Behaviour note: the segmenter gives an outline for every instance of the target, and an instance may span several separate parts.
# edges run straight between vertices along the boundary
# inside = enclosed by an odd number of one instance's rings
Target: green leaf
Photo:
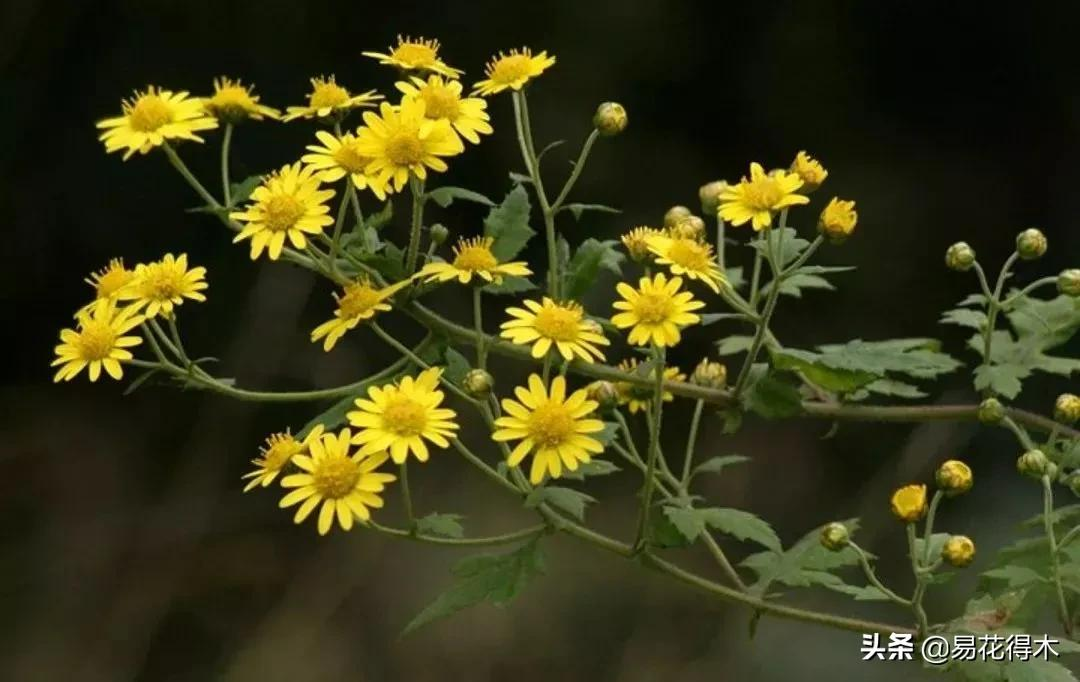
[[[608,460],[595,458],[587,462],[580,465],[576,471],[564,471],[561,478],[581,481],[590,476],[610,475],[621,470],[618,466]]]
[[[559,210],[567,210],[571,212],[576,220],[580,220],[583,213],[587,211],[603,212],[613,214],[620,214],[622,210],[600,204],[578,203],[570,203],[562,206]]]
[[[1030,375],[1030,371],[1026,370],[1022,366],[1007,364],[999,365],[981,365],[974,371],[974,388],[978,391],[990,390],[1006,398],[1013,399],[1022,391],[1021,379],[1025,378]]]
[[[659,514],[650,514],[647,532],[650,543],[653,547],[670,549],[687,547],[691,544],[664,512]]]
[[[364,223],[364,227],[374,231],[377,231],[390,224],[394,214],[393,202],[389,199],[384,202],[382,207],[378,212],[369,214],[365,218]]]
[[[701,320],[700,325],[702,327],[710,325],[721,320],[734,319],[740,320],[745,319],[745,315],[734,313],[705,313],[700,315]]]
[[[230,194],[231,202],[227,208],[235,207],[246,201],[257,187],[263,183],[264,175],[253,175],[247,177],[241,181],[236,183],[232,183],[230,187]]]
[[[726,268],[725,271],[726,278],[729,286],[734,289],[739,289],[747,283],[744,277],[744,269],[741,265],[736,267]]]
[[[731,508],[720,508],[714,507],[697,509],[688,507],[664,506],[663,512],[682,535],[690,542],[695,541],[708,527],[745,541],[753,541],[777,552],[781,551],[781,543],[769,524],[750,512]]]
[[[523,184],[532,184],[532,180],[530,176],[512,171],[508,173],[510,179],[514,184],[519,186]]]
[[[495,206],[494,202],[485,196],[477,192],[463,188],[450,186],[443,186],[426,193],[426,197],[442,207],[448,207],[456,200],[462,200],[480,204],[491,207]]]
[[[500,555],[478,555],[461,560],[452,571],[457,580],[447,591],[440,595],[405,626],[402,635],[407,634],[428,623],[451,615],[467,608],[486,602],[499,606],[506,604],[519,594],[532,580],[545,572],[543,557],[538,541],[534,539],[514,551]]]
[[[954,370],[963,365],[947,354],[940,352],[940,341],[920,337],[872,342],[856,339],[845,344],[819,345],[820,361],[827,366],[837,369],[867,372],[881,376],[893,372],[921,379],[931,379]]]
[[[518,276],[508,275],[504,275],[501,282],[497,284],[493,283],[483,287],[484,293],[496,295],[511,295],[533,290],[537,288],[535,284],[527,278]]]
[[[406,277],[404,265],[404,253],[393,243],[387,242],[381,252],[361,257],[364,263],[373,268],[390,282],[398,282]]]
[[[828,583],[823,586],[834,591],[853,596],[856,601],[891,601],[890,597],[884,592],[873,585],[857,586],[844,583]]]
[[[803,408],[800,394],[797,387],[779,376],[768,371],[766,366],[759,364],[752,368],[748,386],[742,397],[745,406],[756,414],[768,419],[782,418],[801,414]]]
[[[592,435],[592,437],[599,441],[602,444],[606,446],[610,444],[616,437],[620,426],[618,422],[604,422],[604,428],[602,431]]]
[[[780,294],[801,298],[803,289],[835,290],[835,286],[821,275],[829,273],[851,271],[854,267],[833,267],[813,265],[805,265],[795,270],[784,278],[780,286]],[[769,282],[762,287],[761,292],[763,296],[768,294],[775,282]]]
[[[818,354],[801,350],[784,348],[786,349],[771,351],[772,362],[775,368],[783,370],[801,371],[806,378],[816,385],[829,391],[841,393],[848,393],[874,381],[879,376],[866,371],[835,368],[827,365]]]
[[[932,561],[939,557],[946,542],[952,536],[948,533],[935,533],[930,536],[929,551],[929,555]],[[920,537],[915,539],[914,545],[915,555],[918,557],[924,556],[926,545],[924,539]]]
[[[1045,661],[1038,658],[1025,661],[1014,661],[1005,664],[1003,669],[1007,682],[1077,682],[1077,678],[1065,667],[1059,663],[1052,661]]]
[[[782,230],[783,235],[782,254],[782,265],[787,265],[794,261],[809,246],[810,242],[797,236],[796,229],[788,227]],[[748,246],[766,256],[769,252],[769,247],[764,240],[754,239]],[[766,232],[768,238],[774,241],[779,237],[781,230],[773,229]]]
[[[584,521],[586,505],[591,502],[595,502],[595,498],[579,491],[562,487],[545,485],[536,488],[528,495],[525,501],[525,506],[529,508],[536,508],[542,503],[547,503],[580,521]]]
[[[1060,506],[1052,512],[1050,518],[1055,525],[1072,520],[1080,516],[1080,503]],[[1044,514],[1038,514],[1023,521],[1020,525],[1025,528],[1042,528],[1044,524]]]
[[[734,335],[721,339],[716,342],[717,348],[717,353],[722,356],[728,356],[748,351],[752,344],[752,336]]]
[[[342,398],[306,423],[295,436],[301,440],[306,437],[316,425],[322,424],[329,431],[346,422],[346,413],[354,409],[354,402],[356,398],[366,394],[366,390],[360,389],[356,395],[352,395]]]
[[[493,238],[492,253],[501,262],[510,261],[522,251],[529,240],[536,232],[528,226],[530,207],[527,191],[520,185],[516,185],[506,196],[500,205],[491,209],[484,221],[484,235]]]
[[[458,539],[464,537],[464,528],[460,522],[464,517],[458,514],[447,514],[433,513],[416,520],[416,531],[421,534]]]
[[[750,457],[736,454],[713,457],[703,462],[693,469],[692,477],[702,473],[709,473],[718,474],[724,469],[729,466],[749,461]]]
[[[1041,582],[1045,580],[1038,572],[1030,568],[1024,566],[1010,565],[1007,565],[985,571],[981,575],[988,578],[1005,581],[1008,588],[1024,587],[1035,582]]]
[[[965,661],[953,660],[948,665],[948,671],[956,673],[959,679],[965,682],[1005,682],[1003,666],[998,663],[977,660]]]
[[[460,385],[471,368],[469,361],[458,351],[448,346],[445,351],[445,356],[446,368],[444,372],[444,377],[455,385]]]
[[[838,584],[842,580],[831,572],[842,567],[857,565],[859,561],[858,554],[849,546],[836,553],[821,547],[820,540],[821,526],[809,532],[789,549],[781,553],[773,551],[761,552],[749,556],[740,563],[758,574],[758,580],[752,587],[752,593],[759,595],[766,594],[770,586],[775,582],[794,587],[816,585]],[[858,519],[850,519],[842,521],[853,535],[859,527]]]
[[[988,321],[986,313],[979,310],[973,310],[965,308],[957,308],[944,312],[940,321],[941,324],[948,324],[972,328],[980,331],[986,328]]]
[[[594,286],[601,270],[608,270],[617,276],[621,276],[621,264],[625,257],[616,247],[618,242],[612,240],[600,241],[590,237],[578,247],[565,272],[563,295],[569,299],[579,299]]]

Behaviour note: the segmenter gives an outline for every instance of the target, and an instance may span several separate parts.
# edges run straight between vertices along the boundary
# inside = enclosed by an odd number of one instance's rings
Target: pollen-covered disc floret
[[[438,40],[428,39],[421,37],[414,38],[407,36],[403,37],[399,35],[397,39],[397,45],[390,46],[386,53],[367,51],[361,53],[365,56],[379,60],[380,64],[393,66],[408,71],[425,71],[439,74],[451,78],[456,78],[462,74],[461,70],[451,67],[439,59],[438,54],[441,46]]]
[[[374,106],[383,97],[372,90],[354,96],[348,89],[336,83],[335,76],[331,75],[327,77],[316,77],[310,79],[312,90],[305,105],[289,106],[283,120],[287,122],[300,118],[323,118],[335,114],[342,114],[353,108]]]
[[[132,98],[122,101],[122,116],[99,121],[96,126],[103,131],[98,138],[105,144],[107,152],[124,150],[124,161],[137,152],[145,154],[155,147],[165,144],[168,140],[181,139],[203,142],[196,132],[216,128],[218,124],[217,120],[205,112],[202,100],[190,97],[188,92],[174,92],[151,86],[145,90],[135,92]]]
[[[719,216],[736,227],[750,222],[755,231],[760,231],[771,226],[773,213],[787,207],[808,203],[809,199],[805,196],[795,193],[803,186],[803,181],[798,174],[780,170],[767,174],[759,163],[751,163],[749,177],[744,176],[740,182],[727,188],[720,196]]]
[[[486,283],[501,283],[504,276],[513,276],[524,277],[533,273],[523,261],[500,263],[492,251],[494,239],[490,237],[462,238],[453,248],[454,259],[450,262],[429,262],[417,273],[416,277],[430,281],[447,282],[455,279],[462,284],[473,283],[474,276],[482,280],[481,284]]]
[[[440,407],[445,394],[437,388],[442,374],[440,368],[429,368],[416,377],[405,377],[399,382],[369,389],[367,398],[356,399],[355,405],[358,409],[347,414],[348,422],[361,430],[353,437],[353,442],[362,446],[362,453],[388,451],[396,464],[404,463],[410,452],[421,462],[428,460],[429,452],[425,440],[441,448],[449,447],[449,438],[453,438],[459,426],[455,423],[456,413],[452,410]]]
[[[201,302],[207,300],[204,291],[209,286],[205,280],[206,268],[198,267],[188,268],[187,254],[174,255],[168,253],[159,261],[137,265],[130,283],[117,294],[119,300],[133,300],[141,306],[145,306],[142,311],[148,319],[160,315],[167,318],[174,314],[174,308],[182,304],[185,299]]]
[[[719,294],[720,287],[726,285],[727,281],[716,260],[711,245],[695,239],[682,237],[674,238],[662,235],[647,236],[648,249],[656,256],[657,264],[666,266],[675,275],[682,275],[691,280],[700,281]]]
[[[532,357],[542,358],[554,347],[562,358],[568,362],[576,357],[586,362],[605,359],[603,353],[597,346],[610,344],[596,323],[586,318],[584,310],[578,303],[572,301],[559,303],[545,296],[541,301],[527,300],[523,302],[524,308],[509,307],[506,312],[513,318],[501,325],[501,336],[519,345],[532,345]]]
[[[124,336],[143,321],[144,317],[138,313],[139,304],[119,308],[113,301],[103,300],[76,315],[77,325],[75,329],[63,329],[60,333],[60,344],[54,348],[56,357],[50,365],[59,367],[54,377],[54,382],[70,381],[86,367],[91,381],[97,381],[103,368],[109,376],[118,380],[122,378],[122,363],[133,359],[133,354],[127,349],[142,343],[141,336]]]
[[[272,261],[280,257],[287,238],[297,250],[307,247],[307,235],[320,233],[334,221],[327,203],[335,194],[334,190],[323,189],[315,169],[297,163],[283,167],[265,178],[262,184],[251,193],[251,201],[244,210],[230,213],[230,218],[246,224],[232,241],[237,242],[250,238],[251,249],[250,256],[253,261],[265,250]]]
[[[383,288],[377,288],[367,279],[361,279],[345,286],[340,294],[335,293],[334,297],[337,304],[333,318],[317,326],[311,333],[311,342],[323,340],[323,350],[329,352],[345,333],[353,329],[360,323],[373,317],[378,313],[390,311],[392,306],[385,301],[410,283],[406,280]]]
[[[114,301],[118,299],[119,295],[132,281],[135,275],[134,271],[126,268],[122,258],[115,258],[110,260],[107,266],[89,275],[84,281],[94,289],[94,299],[81,310],[88,310],[101,301]]]
[[[345,531],[351,530],[355,521],[370,521],[370,509],[382,508],[383,502],[380,494],[387,484],[397,479],[394,475],[376,471],[388,458],[385,452],[351,452],[350,444],[352,437],[350,429],[344,428],[338,434],[326,433],[306,441],[310,454],[294,454],[290,461],[303,472],[284,476],[281,486],[294,489],[283,497],[278,506],[284,508],[299,504],[293,520],[298,524],[308,517],[316,508],[320,507],[317,524],[319,534],[324,535],[329,532],[336,518],[338,525]]]
[[[364,112],[365,126],[358,130],[358,153],[372,159],[365,170],[381,185],[393,184],[394,190],[401,190],[411,176],[425,181],[428,169],[443,173],[448,167],[443,158],[458,155],[464,151],[464,144],[446,120],[431,120],[425,117],[426,105],[422,99],[405,99],[398,108],[383,102],[379,113]]]
[[[476,83],[473,92],[485,96],[496,94],[508,89],[521,90],[527,82],[541,74],[556,62],[556,58],[543,51],[536,55],[526,46],[520,50],[514,49],[507,53],[501,52],[490,60],[485,67],[486,78]]]
[[[260,456],[250,461],[256,469],[243,475],[241,479],[250,479],[243,491],[245,493],[259,486],[266,487],[270,485],[286,467],[294,456],[305,452],[309,443],[322,435],[325,427],[321,424],[317,424],[303,440],[297,440],[289,431],[274,433],[267,437],[264,446],[260,448]]]
[[[322,145],[309,145],[305,148],[311,153],[303,155],[300,160],[309,167],[316,170],[319,178],[324,182],[335,182],[347,176],[357,189],[370,189],[381,201],[386,199],[386,187],[367,174],[366,169],[372,159],[360,153],[357,137],[350,133],[343,133],[340,137],[325,131],[320,130],[315,133],[317,139]]]
[[[618,381],[615,385],[618,392],[618,399],[619,405],[626,406],[632,415],[640,411],[648,413],[652,404],[653,390],[651,382],[646,385],[623,381]],[[664,382],[679,381],[686,381],[686,376],[676,367],[669,366],[664,369]],[[628,358],[618,364],[618,369],[626,373],[639,374],[639,361],[635,358]],[[662,402],[672,402],[675,394],[665,389],[662,393]],[[651,376],[642,374],[643,379]]]
[[[490,118],[486,110],[487,102],[481,98],[463,96],[463,86],[459,81],[447,79],[437,75],[431,75],[426,80],[414,77],[409,80],[396,83],[396,88],[403,93],[404,98],[422,100],[425,105],[425,118],[435,121],[444,121],[450,124],[456,133],[470,142],[477,145],[480,141],[479,134],[490,134],[494,131],[489,122]]]
[[[492,438],[497,441],[520,441],[510,453],[507,464],[516,468],[531,451],[533,457],[529,478],[534,485],[540,483],[546,475],[559,479],[564,470],[576,471],[580,464],[590,461],[592,455],[603,452],[603,445],[592,435],[603,430],[603,422],[590,416],[599,407],[595,401],[588,399],[586,389],[577,390],[567,398],[565,377],[555,377],[548,391],[539,375],[534,374],[529,377],[528,387],[515,387],[516,400],[504,399],[501,404],[507,415],[496,419]]]
[[[695,300],[690,292],[681,291],[682,279],[678,277],[669,279],[661,272],[652,277],[641,277],[637,290],[622,281],[616,287],[623,300],[616,301],[612,306],[619,312],[611,318],[612,323],[621,329],[631,328],[627,339],[632,345],[675,346],[681,339],[680,328],[699,323],[701,318],[694,311],[704,307],[704,303]]]
[[[621,241],[633,261],[637,262],[641,262],[647,259],[650,255],[649,240],[655,237],[662,237],[666,234],[661,230],[646,226],[639,226],[632,229],[627,233],[621,236]]]
[[[224,122],[233,124],[248,120],[261,120],[265,117],[274,120],[278,120],[282,114],[279,110],[260,104],[260,98],[253,93],[252,86],[245,86],[238,80],[234,80],[224,76],[213,79],[214,95],[204,100],[204,107],[207,113]]]

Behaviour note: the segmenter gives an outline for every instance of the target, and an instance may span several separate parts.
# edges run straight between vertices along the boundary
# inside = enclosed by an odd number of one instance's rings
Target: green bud
[[[833,522],[824,526],[821,532],[820,539],[821,545],[830,551],[836,552],[845,548],[850,542],[850,532],[844,524],[837,522]]]
[[[612,382],[602,380],[598,380],[591,383],[586,387],[587,397],[599,404],[599,408],[601,412],[608,412],[612,410],[617,406],[619,397],[618,390]]]
[[[728,183],[723,180],[717,180],[701,186],[699,189],[699,196],[701,203],[703,213],[711,216],[716,214],[718,210],[720,200],[720,196],[728,187]]]
[[[962,272],[969,270],[974,265],[976,258],[975,252],[966,242],[957,242],[948,248],[945,258],[945,262],[947,267],[955,271]]]
[[[691,382],[697,385],[708,388],[722,388],[726,385],[727,373],[726,367],[723,363],[710,361],[705,357],[696,367],[691,376]]]
[[[626,110],[621,104],[614,102],[604,102],[598,106],[593,119],[593,124],[596,130],[603,136],[614,136],[624,131],[628,124],[628,116]]]
[[[987,398],[979,405],[977,413],[978,420],[983,424],[992,425],[998,424],[1005,416],[1005,408],[996,398]]]
[[[965,493],[973,487],[973,474],[971,468],[965,463],[958,460],[948,460],[941,465],[936,473],[935,479],[938,486],[943,492],[950,496],[954,496]]]
[[[1038,479],[1045,475],[1052,475],[1051,470],[1053,466],[1053,474],[1056,474],[1056,468],[1041,450],[1031,450],[1026,452],[1017,459],[1017,468],[1019,472],[1027,476]]]
[[[449,235],[449,230],[443,224],[436,224],[430,228],[430,236],[431,242],[437,246],[443,244],[447,239]]]
[[[1070,475],[1066,482],[1067,485],[1073,494],[1080,498],[1080,472],[1075,472]]]
[[[1066,393],[1057,397],[1055,404],[1054,417],[1057,422],[1067,425],[1070,425],[1080,420],[1080,396]]]
[[[1037,259],[1041,257],[1046,253],[1048,245],[1046,237],[1040,230],[1034,228],[1030,228],[1020,233],[1016,239],[1016,245],[1017,251],[1022,259],[1029,260]]]
[[[464,390],[471,396],[478,399],[484,399],[489,396],[494,386],[494,380],[491,374],[482,369],[473,369],[466,374],[462,383]]]
[[[1068,269],[1061,272],[1057,281],[1057,287],[1060,293],[1074,298],[1080,296],[1080,269]]]
[[[664,216],[663,221],[665,228],[672,228],[692,215],[690,209],[681,205],[675,205],[668,209]]]

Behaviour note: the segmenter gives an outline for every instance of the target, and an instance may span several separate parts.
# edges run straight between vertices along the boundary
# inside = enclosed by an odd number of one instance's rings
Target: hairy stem
[[[1073,633],[1073,625],[1071,616],[1069,612],[1062,582],[1060,561],[1053,519],[1053,512],[1054,508],[1052,482],[1049,476],[1045,475],[1041,478],[1043,493],[1043,517],[1044,531],[1048,542],[1050,555],[1051,580],[1055,589],[1059,618],[1067,636],[1072,639]]]
[[[705,403],[701,398],[696,401],[688,436],[681,478],[681,483],[684,488],[688,485],[689,481],[698,432]]]
[[[234,127],[232,123],[226,123],[223,135],[221,149],[220,165],[224,205],[229,206],[233,205],[231,194],[231,185],[229,165],[230,150]]]
[[[642,551],[647,545],[647,536],[657,464],[660,449],[659,445],[662,421],[663,391],[663,379],[666,357],[665,347],[660,346],[653,349],[654,374],[652,402],[650,403],[649,436],[649,444],[647,455],[645,479],[641,495],[641,504],[634,547]]]
[[[405,264],[406,275],[412,275],[415,271],[419,255],[425,198],[424,189],[424,181],[416,178],[410,178],[410,189],[412,197],[412,215],[410,233]]]

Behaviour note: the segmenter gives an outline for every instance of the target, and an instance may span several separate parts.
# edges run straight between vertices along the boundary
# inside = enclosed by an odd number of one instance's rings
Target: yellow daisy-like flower
[[[627,406],[631,414],[635,414],[639,411],[648,412],[652,402],[653,390],[652,386],[639,385],[634,383],[621,381],[615,383],[618,396],[618,404]],[[686,375],[676,367],[666,367],[664,371],[664,381],[685,381]],[[618,369],[628,373],[638,373],[639,361],[635,358],[629,358],[618,364]],[[673,402],[674,394],[664,389],[662,396],[662,402]]]
[[[475,145],[480,142],[479,134],[490,134],[494,131],[490,124],[486,101],[480,98],[462,97],[462,84],[455,80],[445,80],[436,74],[425,80],[413,76],[409,82],[397,82],[396,86],[407,98],[424,100],[425,106],[425,117],[431,120],[439,120],[448,122],[457,133]]]
[[[927,486],[920,484],[910,484],[896,490],[891,499],[891,508],[893,513],[898,519],[907,523],[913,523],[924,517],[927,512]]]
[[[124,334],[141,323],[145,318],[138,313],[139,305],[117,307],[111,300],[98,302],[91,310],[80,312],[77,316],[77,329],[63,329],[60,333],[61,343],[55,347],[56,358],[50,366],[60,366],[54,377],[53,382],[70,381],[86,367],[91,381],[97,381],[103,367],[108,375],[117,380],[122,378],[121,363],[133,359],[132,353],[126,349],[141,344],[141,336],[125,336]]]
[[[429,453],[425,439],[441,448],[449,447],[449,438],[453,438],[458,426],[454,421],[456,414],[453,410],[439,407],[444,398],[444,393],[437,389],[441,375],[441,368],[429,368],[416,377],[406,377],[396,383],[368,389],[368,399],[359,398],[354,402],[358,410],[347,413],[349,423],[362,429],[353,437],[353,444],[362,445],[361,453],[381,452],[388,450],[394,462],[400,464],[405,462],[411,451],[420,462],[428,461]]]
[[[343,530],[350,531],[356,519],[363,522],[370,521],[370,509],[382,507],[384,503],[380,495],[387,484],[397,479],[395,475],[376,471],[387,459],[386,453],[350,452],[351,430],[345,427],[338,434],[328,433],[313,439],[307,444],[311,455],[297,454],[290,459],[304,473],[292,474],[284,477],[281,485],[286,488],[296,488],[283,497],[279,504],[281,509],[301,503],[294,516],[294,523],[300,524],[321,504],[317,525],[320,536],[328,533],[336,520]]]
[[[648,258],[650,252],[649,245],[649,238],[658,237],[666,236],[664,232],[655,228],[644,226],[634,227],[629,233],[622,235],[621,240],[632,260],[636,262],[641,262]]]
[[[126,268],[122,258],[113,258],[105,268],[92,273],[84,281],[94,288],[96,298],[79,311],[88,311],[100,301],[116,301],[119,295],[134,279],[135,272]]]
[[[334,182],[348,175],[356,189],[369,189],[381,200],[385,201],[387,187],[374,181],[366,172],[366,168],[372,159],[361,154],[358,149],[358,138],[350,133],[344,133],[340,138],[328,132],[320,130],[316,132],[316,136],[321,145],[310,145],[306,147],[311,153],[303,155],[300,160],[318,171],[319,177],[325,182]]]
[[[507,89],[521,90],[527,82],[541,74],[556,62],[556,58],[543,51],[534,56],[529,48],[523,47],[520,51],[515,49],[507,53],[501,52],[490,60],[485,67],[485,74],[487,78],[475,84],[473,92],[485,96],[499,93]]]
[[[854,231],[857,223],[858,215],[855,209],[855,201],[842,200],[835,196],[823,210],[818,221],[818,231],[827,236],[833,243],[840,243],[847,239]]]
[[[343,335],[357,326],[360,322],[374,317],[377,313],[391,311],[391,306],[386,301],[398,291],[410,283],[409,279],[381,289],[372,286],[369,280],[361,279],[344,287],[341,294],[333,294],[337,305],[333,318],[321,324],[311,332],[311,342],[323,339],[323,350],[329,352]]]
[[[657,273],[653,278],[643,277],[639,280],[639,288],[635,289],[626,283],[617,283],[617,290],[624,300],[616,301],[612,306],[620,311],[610,319],[619,329],[632,328],[627,338],[631,344],[640,345],[652,344],[659,347],[674,346],[681,340],[680,328],[699,323],[701,318],[691,311],[703,308],[705,304],[694,299],[690,292],[680,292],[683,280],[678,277],[667,279],[663,273]]]
[[[519,345],[532,345],[531,355],[535,358],[543,358],[553,346],[568,363],[576,356],[588,363],[604,359],[603,352],[595,346],[610,344],[596,323],[586,318],[583,308],[576,302],[557,303],[550,298],[544,297],[541,302],[530,300],[523,301],[526,309],[511,307],[506,312],[513,318],[501,325],[501,337],[506,338]]]
[[[450,78],[456,78],[464,72],[450,66],[438,59],[438,52],[441,46],[438,40],[418,37],[414,39],[408,36],[403,37],[399,35],[397,39],[397,45],[388,48],[388,53],[365,51],[361,55],[378,59],[380,64],[395,66],[407,71],[428,71],[444,75]]]
[[[751,221],[754,231],[760,231],[771,226],[773,212],[790,206],[809,203],[808,197],[794,193],[802,187],[803,181],[798,174],[779,170],[767,174],[759,163],[751,163],[749,179],[745,175],[739,183],[728,186],[720,195],[719,216],[736,227]]]
[[[691,238],[673,238],[663,235],[647,236],[647,244],[650,251],[657,256],[656,262],[661,265],[666,265],[674,275],[685,275],[688,279],[701,281],[718,294],[721,286],[727,283],[726,277],[716,261],[711,245]]]
[[[592,454],[601,453],[604,448],[600,441],[589,435],[604,430],[602,420],[587,417],[597,409],[598,403],[587,398],[587,390],[581,389],[566,397],[566,379],[560,376],[552,380],[550,392],[536,373],[528,378],[528,387],[515,387],[516,400],[504,399],[501,404],[507,415],[496,419],[492,438],[497,442],[520,441],[510,453],[507,464],[516,468],[531,451],[533,455],[529,478],[533,484],[539,484],[547,473],[553,478],[559,478],[564,470],[575,471],[581,463],[589,463]]]
[[[317,77],[309,79],[313,89],[308,96],[308,104],[299,106],[289,106],[283,120],[287,122],[300,118],[322,118],[338,113],[343,113],[353,108],[372,106],[383,97],[372,90],[356,95],[351,94],[346,88],[336,83],[335,77],[331,75],[327,77]]]
[[[821,163],[809,155],[804,151],[799,151],[796,156],[791,166],[790,170],[798,175],[803,182],[801,189],[806,193],[810,193],[822,185],[828,175],[828,172]]]
[[[441,157],[453,156],[464,152],[464,145],[448,122],[430,120],[425,117],[426,105],[422,99],[405,99],[397,109],[386,103],[381,104],[380,114],[365,112],[363,117],[366,126],[359,129],[357,150],[362,154],[372,159],[365,170],[381,185],[387,185],[392,181],[395,189],[401,191],[411,175],[423,181],[427,176],[427,169],[443,173],[448,167]]]
[[[104,130],[99,137],[109,153],[123,149],[125,161],[137,152],[144,154],[172,139],[182,139],[203,142],[196,132],[215,128],[219,125],[216,119],[205,113],[202,100],[190,97],[188,92],[174,92],[151,86],[144,91],[136,91],[131,99],[124,100],[122,104],[122,116],[97,121],[96,127]]]
[[[334,222],[327,202],[336,192],[321,189],[321,181],[313,167],[303,167],[299,162],[284,167],[268,176],[251,194],[251,203],[242,211],[230,213],[230,218],[247,223],[234,239],[234,243],[251,238],[250,256],[253,261],[266,249],[271,260],[277,260],[282,252],[286,238],[298,249],[306,248],[307,241],[306,234],[318,234]]]
[[[475,276],[487,283],[501,283],[503,276],[518,276],[523,277],[533,274],[525,262],[514,262],[500,263],[491,251],[494,239],[490,237],[463,238],[453,247],[454,259],[450,262],[429,262],[414,276],[429,281],[447,282],[456,279],[462,284],[470,284]]]
[[[145,305],[144,314],[148,319],[160,315],[167,318],[174,314],[174,307],[180,305],[187,299],[202,302],[206,300],[204,290],[208,288],[208,284],[205,280],[206,267],[188,268],[187,255],[166,254],[160,261],[137,265],[131,283],[118,293],[119,300],[134,300],[141,306]]]
[[[235,124],[247,120],[262,120],[266,118],[277,120],[281,117],[281,111],[258,103],[261,98],[253,93],[252,86],[245,86],[239,80],[235,80],[222,76],[213,80],[214,94],[210,97],[204,100],[204,107],[207,113],[222,121]]]
[[[245,493],[259,486],[266,487],[270,485],[291,461],[293,457],[304,452],[311,441],[320,437],[324,431],[323,424],[317,424],[309,433],[305,439],[299,441],[288,431],[270,434],[265,440],[265,446],[260,449],[260,456],[250,461],[256,469],[244,475],[241,479],[251,479],[243,489]]]

